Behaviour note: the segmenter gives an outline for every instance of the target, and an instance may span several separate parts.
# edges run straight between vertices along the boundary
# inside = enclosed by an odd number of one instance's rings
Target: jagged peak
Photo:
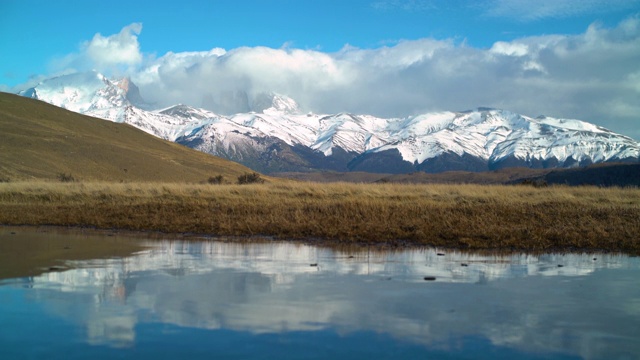
[[[181,103],[176,105],[155,111],[160,114],[182,118],[186,118],[197,119],[201,120],[216,117],[217,115],[205,109],[197,108]]]
[[[291,97],[273,92],[264,92],[256,95],[252,105],[252,110],[258,112],[266,113],[267,112],[279,112],[291,114],[300,114],[299,104],[293,99]]]
[[[480,112],[484,112],[501,111],[499,112],[504,111],[504,110],[492,107],[479,107],[475,110],[477,111]]]
[[[113,82],[116,86],[124,91],[126,98],[131,104],[141,106],[145,105],[145,102],[140,93],[139,89],[128,76],[123,78],[122,78]]]
[[[181,103],[177,103],[179,104],[172,105],[168,107],[158,110],[158,112],[164,112],[169,111],[175,109],[195,109],[194,107]]]
[[[196,112],[200,109],[181,103],[174,105],[162,109],[156,110],[156,112],[169,115],[179,113]]]

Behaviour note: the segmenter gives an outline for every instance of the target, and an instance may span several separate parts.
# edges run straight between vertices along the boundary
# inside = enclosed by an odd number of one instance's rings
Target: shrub
[[[519,184],[521,185],[532,186],[536,188],[547,187],[548,185],[547,181],[543,179],[539,178],[534,178],[536,179],[526,179],[520,182]]]
[[[218,176],[213,176],[208,178],[207,182],[210,184],[217,184],[215,185],[222,184],[224,181],[224,177],[221,175],[216,175]]]
[[[71,174],[60,173],[57,177],[59,181],[64,182],[75,182],[76,180]]]
[[[255,173],[246,173],[238,177],[238,184],[252,184],[257,183],[261,184],[264,183],[264,179],[262,179],[259,173],[253,172]]]

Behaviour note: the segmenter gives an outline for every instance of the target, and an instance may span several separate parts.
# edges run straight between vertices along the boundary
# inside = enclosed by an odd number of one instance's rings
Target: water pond
[[[371,249],[338,250],[296,243],[279,242],[189,241],[184,240],[125,238],[118,236],[11,231],[0,228],[0,248],[18,264],[23,259],[54,257],[65,260],[64,252],[93,241],[118,249],[114,254],[86,252],[53,265],[41,262],[37,271],[0,280],[0,359],[108,359],[117,358],[156,359],[197,358],[236,359],[459,359],[638,359],[640,355],[640,258],[609,254],[483,255],[433,249],[378,251]],[[33,244],[16,249],[18,236],[21,244]]]

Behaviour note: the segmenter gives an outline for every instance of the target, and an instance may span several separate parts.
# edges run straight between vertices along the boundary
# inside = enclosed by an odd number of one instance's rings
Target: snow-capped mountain
[[[116,81],[109,80],[101,74],[93,72],[78,73],[52,78],[40,83],[35,87],[20,92],[20,95],[43,100],[57,106],[76,112],[89,114],[93,112],[108,109],[125,107],[133,104],[138,105],[142,102],[137,87],[127,78]]]
[[[136,86],[128,79],[114,81],[94,72],[69,75],[50,79],[20,93],[77,112],[135,126],[151,134],[209,153],[233,160],[263,172],[314,170],[365,171],[396,173],[416,171],[472,170],[476,171],[513,166],[542,167],[565,167],[612,161],[640,161],[640,144],[630,138],[584,121],[546,117],[533,118],[503,110],[480,108],[472,111],[428,113],[404,118],[380,118],[368,115],[303,113],[294,99],[274,93],[262,93],[251,99],[251,112],[232,115],[223,115],[182,104],[159,110],[147,110]]]

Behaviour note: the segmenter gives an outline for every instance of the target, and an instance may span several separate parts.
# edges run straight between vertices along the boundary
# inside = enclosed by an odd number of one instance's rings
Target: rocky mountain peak
[[[299,106],[297,102],[288,96],[271,92],[264,92],[256,95],[252,105],[252,110],[255,112],[260,112],[264,113],[271,112],[279,112],[289,114],[299,114],[300,112]]]

